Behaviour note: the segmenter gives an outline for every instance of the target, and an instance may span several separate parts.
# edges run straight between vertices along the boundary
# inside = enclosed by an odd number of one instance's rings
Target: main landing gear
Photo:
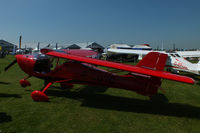
[[[32,99],[35,101],[41,101],[42,102],[49,101],[49,100],[48,96],[44,93],[53,83],[65,83],[71,80],[72,79],[67,79],[69,80],[65,80],[57,81],[49,82],[44,89],[40,91],[38,90],[32,92],[31,95]]]

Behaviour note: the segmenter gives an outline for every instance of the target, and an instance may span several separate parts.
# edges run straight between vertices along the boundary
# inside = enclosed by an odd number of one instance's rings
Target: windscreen
[[[42,54],[36,54],[35,56],[34,54],[34,58],[36,59],[35,67],[34,65],[34,71],[37,72],[42,73],[46,73],[50,72],[51,64],[50,57],[46,55]]]

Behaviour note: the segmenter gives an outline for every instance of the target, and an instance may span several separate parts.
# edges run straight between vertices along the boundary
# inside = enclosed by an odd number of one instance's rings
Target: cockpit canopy
[[[35,66],[34,67],[34,71],[37,72],[42,73],[46,73],[50,72],[51,64],[50,57],[46,55],[42,54],[35,54],[34,57],[36,60]]]

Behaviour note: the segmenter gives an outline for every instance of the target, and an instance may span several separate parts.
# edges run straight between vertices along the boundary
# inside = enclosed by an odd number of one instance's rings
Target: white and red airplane
[[[154,51],[154,52],[158,52],[168,54],[168,58],[166,64],[167,69],[175,73],[179,73],[177,72],[182,71],[187,72],[195,74],[200,75],[200,61],[197,63],[192,63],[183,58],[184,57],[200,57],[200,51],[178,52],[172,52],[158,51]],[[108,49],[107,52],[109,54],[113,54],[111,53],[118,54],[137,54],[139,55],[139,59],[141,59],[142,56],[148,54],[149,52],[153,52],[152,50],[140,50],[122,49]]]

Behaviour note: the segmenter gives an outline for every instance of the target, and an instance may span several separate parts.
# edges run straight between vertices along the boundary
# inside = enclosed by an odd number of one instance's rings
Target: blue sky
[[[64,44],[79,42],[89,42],[94,41],[103,45],[108,45],[114,43],[140,44],[144,43],[148,43],[155,48],[163,43],[165,49],[172,48],[174,43],[179,48],[200,48],[200,0],[0,0],[1,6],[0,17],[1,15],[0,24],[0,39],[3,39],[13,43],[18,43],[19,37],[22,34],[22,43],[35,43],[39,42],[46,43],[53,43]]]

